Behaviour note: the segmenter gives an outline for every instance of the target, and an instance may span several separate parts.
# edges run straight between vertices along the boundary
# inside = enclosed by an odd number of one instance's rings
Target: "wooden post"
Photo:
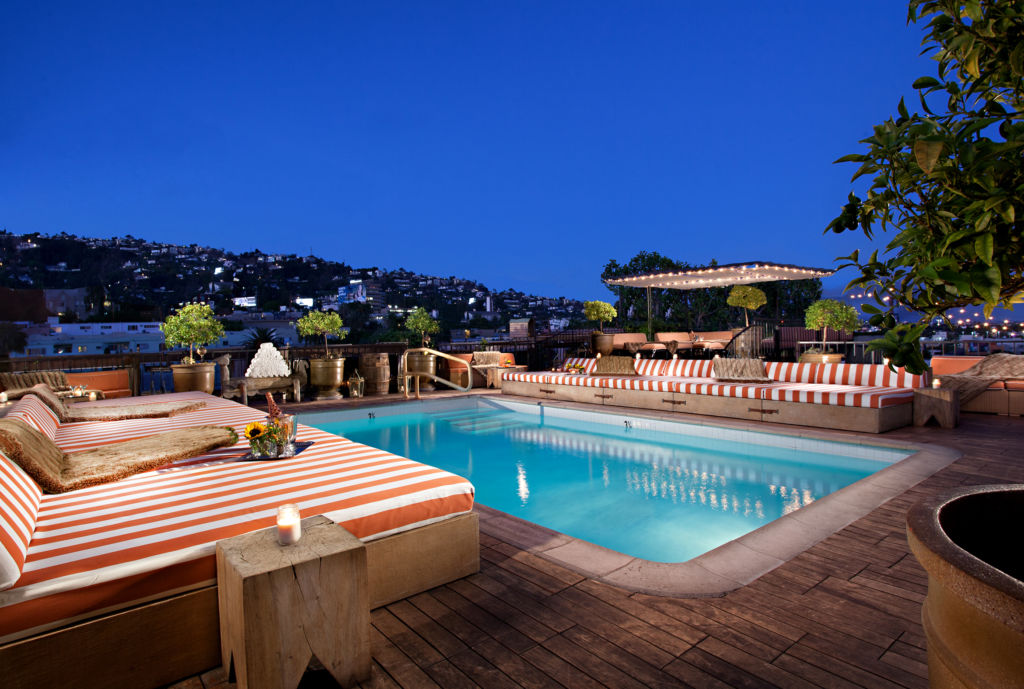
[[[913,420],[914,426],[924,426],[930,418],[934,417],[942,428],[955,428],[959,422],[959,395],[957,390],[950,388],[929,388],[916,388],[914,392],[913,411]]]
[[[364,543],[322,515],[302,520],[302,538],[295,545],[283,546],[278,543],[276,527],[227,539],[217,543],[218,598],[220,614],[222,661],[230,676],[233,670],[239,689],[295,689],[314,656],[343,688],[370,678],[370,624],[366,552]]]

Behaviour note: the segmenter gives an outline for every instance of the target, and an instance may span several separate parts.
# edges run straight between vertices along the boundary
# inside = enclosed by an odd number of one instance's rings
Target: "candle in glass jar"
[[[935,388],[940,388],[941,386],[941,382],[939,378],[934,378],[932,382],[932,387]]]
[[[8,400],[8,396],[6,392],[0,392],[0,403],[6,404]]]
[[[97,399],[97,393],[94,391],[92,391],[88,393],[88,397],[89,401],[96,401]]]
[[[286,504],[278,507],[277,516],[277,522],[278,540],[283,545],[289,545],[297,543],[301,537],[301,516],[298,506],[293,504]]]

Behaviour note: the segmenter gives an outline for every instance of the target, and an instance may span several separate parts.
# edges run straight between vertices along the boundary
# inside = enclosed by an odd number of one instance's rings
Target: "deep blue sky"
[[[493,287],[583,298],[608,298],[598,276],[609,258],[625,261],[642,249],[694,263],[763,260],[831,267],[834,257],[868,245],[862,235],[823,236],[822,231],[845,200],[854,166],[831,164],[892,113],[916,76],[935,73],[929,59],[919,56],[922,28],[906,25],[906,3],[899,0],[697,3],[675,1],[545,2],[194,2],[6,2],[0,34],[0,226],[12,231],[107,236],[129,234],[148,239],[278,252],[313,253],[345,262],[476,278]]]

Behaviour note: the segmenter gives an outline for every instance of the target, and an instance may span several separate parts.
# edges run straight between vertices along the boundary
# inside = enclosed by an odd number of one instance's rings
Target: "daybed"
[[[474,388],[483,388],[487,387],[486,377],[487,369],[492,368],[515,366],[515,356],[511,353],[480,351],[469,354],[452,354],[456,357],[466,362],[465,364],[448,360],[449,380],[461,385],[465,385],[467,367],[471,365],[473,373],[472,378]]]
[[[221,665],[214,550],[218,540],[272,526],[277,504],[296,502],[306,516],[324,514],[366,542],[371,607],[377,607],[479,570],[479,545],[472,484],[452,474],[301,425],[297,439],[314,443],[293,459],[263,462],[239,461],[247,449],[245,441],[122,480],[56,495],[46,494],[4,454],[0,453],[0,652],[4,688],[54,686],[97,687],[156,687]],[[53,440],[65,452],[108,445],[123,439],[203,425],[231,426],[240,433],[246,423],[265,418],[261,412],[198,392],[152,396],[135,402],[205,401],[204,409],[171,417],[64,424],[32,394],[12,406],[6,418],[23,420]]]
[[[1024,415],[1024,379],[1008,377],[1004,379],[992,382],[988,388],[972,399],[961,403],[960,411],[1000,414],[1005,415]],[[941,380],[943,376],[960,374],[987,359],[981,356],[934,356],[930,363],[933,376]]]
[[[732,382],[718,379],[713,376],[714,359],[639,360],[635,364],[636,375],[595,375],[596,361],[592,359],[567,359],[564,369],[582,364],[584,374],[561,372],[523,373],[511,372],[504,374],[503,393],[541,398],[690,413],[876,433],[907,425],[912,421],[913,388],[924,386],[926,379],[880,365],[764,363],[765,382]]]

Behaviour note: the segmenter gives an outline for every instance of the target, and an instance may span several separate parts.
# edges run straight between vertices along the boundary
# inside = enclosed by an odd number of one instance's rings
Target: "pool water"
[[[906,450],[796,438],[787,436],[510,402],[476,399],[301,415],[302,423],[462,475],[475,485],[477,502],[569,535],[636,557],[659,562],[678,562],[691,559],[855,482],[908,455]]]

